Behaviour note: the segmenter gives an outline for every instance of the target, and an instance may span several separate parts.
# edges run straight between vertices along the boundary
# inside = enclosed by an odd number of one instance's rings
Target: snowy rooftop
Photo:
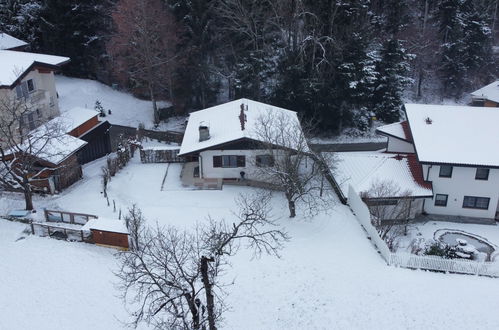
[[[58,66],[70,61],[68,57],[55,56],[42,54],[4,50],[0,50],[0,86],[10,86],[27,70],[35,63],[43,65]]]
[[[401,139],[406,140],[406,137],[402,123],[403,122],[398,122],[392,124],[381,126],[376,129],[377,132],[391,136],[393,136]]]
[[[301,132],[301,127],[296,112],[247,99],[240,99],[209,108],[191,113],[181,146],[180,155],[198,151],[213,147],[222,144],[244,138],[259,140],[255,131],[259,118],[268,114],[284,115],[289,118],[289,123],[297,128],[295,129]],[[199,125],[204,125],[209,127],[210,138],[205,141],[199,142]],[[242,104],[246,105],[248,110],[244,112],[246,116],[245,129],[241,130],[241,123],[239,118]]]
[[[91,229],[111,232],[129,234],[128,229],[127,229],[123,220],[104,218],[100,217],[98,218],[91,219],[80,229],[85,230],[91,230]]]
[[[432,196],[432,190],[422,186],[417,182],[410,168],[409,162],[407,158],[397,158],[395,154],[391,154],[376,152],[340,152],[335,154],[335,165],[334,176],[344,196],[348,196],[348,189],[349,185],[353,186],[355,190],[359,193],[368,191],[374,183],[389,181],[396,183],[400,189],[400,193],[409,192],[411,196],[418,197]],[[402,197],[400,196],[386,196],[389,197]]]
[[[486,99],[491,101],[498,102],[499,104],[499,81],[494,81],[494,82],[479,89],[471,93],[471,96],[474,98]]]
[[[5,33],[0,33],[0,50],[6,50],[24,46],[28,45],[27,43],[23,41]]]
[[[406,112],[419,161],[421,162],[478,165],[485,166],[499,166],[499,154],[494,148],[499,141],[499,130],[497,125],[499,121],[499,111],[495,108],[460,106],[437,105],[405,104]]]
[[[87,142],[69,135],[65,134],[57,137],[49,138],[47,143],[47,140],[42,138],[38,139],[36,138],[32,140],[31,150],[33,150],[33,154],[38,158],[49,162],[55,165],[59,164],[70,156],[77,151],[87,144]],[[44,128],[40,128],[43,130]]]
[[[88,109],[80,107],[76,107],[62,113],[59,117],[55,118],[60,124],[68,133],[98,115],[98,112],[92,109]]]

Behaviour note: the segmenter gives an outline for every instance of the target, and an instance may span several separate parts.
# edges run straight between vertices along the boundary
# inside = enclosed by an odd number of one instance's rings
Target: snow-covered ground
[[[498,279],[407,270],[387,266],[375,250],[348,208],[338,203],[332,204],[330,212],[308,219],[288,219],[283,195],[276,193],[273,198],[274,214],[281,215],[280,222],[292,237],[283,250],[281,259],[265,256],[254,260],[250,251],[243,249],[232,260],[232,267],[225,276],[227,282],[234,280],[234,285],[228,287],[226,301],[230,309],[225,315],[224,329],[499,329],[499,290]],[[117,267],[111,250],[81,243],[72,243],[30,236],[16,242],[25,225],[0,220],[0,297],[0,329],[124,329],[119,320],[124,320],[126,312],[119,298],[112,272]],[[230,219],[236,196],[253,188],[225,186],[222,191],[195,191],[182,188],[178,181],[181,166],[171,164],[164,191],[160,190],[167,164],[141,164],[136,157],[112,179],[108,189],[110,199],[116,201],[117,208],[123,210],[136,202],[152,225],[156,222],[189,228],[197,221],[204,221],[207,216]],[[53,207],[117,218],[101,194],[99,172],[105,160],[98,160],[84,166],[84,178],[60,195],[46,198],[37,197],[34,202],[37,208]],[[0,201],[0,211],[14,207],[16,203],[11,194],[5,194]]]
[[[93,80],[73,78],[58,75],[56,78],[56,86],[59,96],[59,104],[62,113],[76,107],[81,107],[90,109],[94,109],[95,101],[100,101],[106,112],[110,109],[112,114],[102,118],[108,121],[112,124],[136,127],[142,122],[147,129],[172,130],[179,131],[184,130],[185,117],[172,118],[167,122],[163,122],[156,128],[154,128],[153,121],[153,113],[152,102],[136,98],[130,94],[121,91],[115,90],[109,86]],[[162,102],[158,103],[163,107],[168,106],[169,102]]]

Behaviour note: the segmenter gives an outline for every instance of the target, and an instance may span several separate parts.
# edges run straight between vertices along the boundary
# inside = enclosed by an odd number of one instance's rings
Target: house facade
[[[425,182],[431,184],[433,196],[424,200],[422,212],[439,215],[491,219],[498,219],[499,211],[499,154],[496,145],[499,140],[499,131],[496,125],[499,120],[499,112],[494,109],[483,107],[428,105],[405,104],[407,121],[380,127],[377,132],[388,137],[387,153],[414,154],[417,159],[417,165],[421,171]]]
[[[32,130],[44,123],[58,116],[60,112],[55,82],[54,74],[63,64],[68,62],[70,58],[64,57],[7,50],[0,50],[0,99],[12,101],[23,101],[30,110],[23,115],[22,122],[22,126],[28,130]]]
[[[258,172],[258,167],[272,165],[276,154],[270,155],[267,149],[262,148],[263,138],[258,132],[259,119],[270,115],[278,117],[287,122],[295,132],[302,134],[301,127],[296,112],[266,104],[246,99],[240,99],[217,106],[191,113],[188,122],[180,150],[179,155],[189,161],[192,165],[192,175],[196,178],[221,180],[225,182],[247,180],[259,181]]]

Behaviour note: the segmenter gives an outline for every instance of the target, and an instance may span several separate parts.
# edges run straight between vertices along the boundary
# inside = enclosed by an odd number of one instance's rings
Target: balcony
[[[45,101],[47,97],[47,92],[44,90],[43,90],[40,89],[33,92],[28,95],[28,100],[33,104],[38,104]]]

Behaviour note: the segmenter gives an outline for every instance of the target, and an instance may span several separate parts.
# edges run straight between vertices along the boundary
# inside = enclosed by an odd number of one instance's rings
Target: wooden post
[[[74,224],[74,213],[70,213],[70,223],[73,224]]]
[[[33,235],[35,234],[33,222],[31,219],[30,223],[31,231]]]
[[[45,220],[48,221],[48,213],[47,209],[44,209]]]
[[[84,242],[85,242],[84,239],[83,231],[81,229],[80,231],[81,241]]]
[[[47,226],[48,234],[49,238],[50,236],[50,226]]]

